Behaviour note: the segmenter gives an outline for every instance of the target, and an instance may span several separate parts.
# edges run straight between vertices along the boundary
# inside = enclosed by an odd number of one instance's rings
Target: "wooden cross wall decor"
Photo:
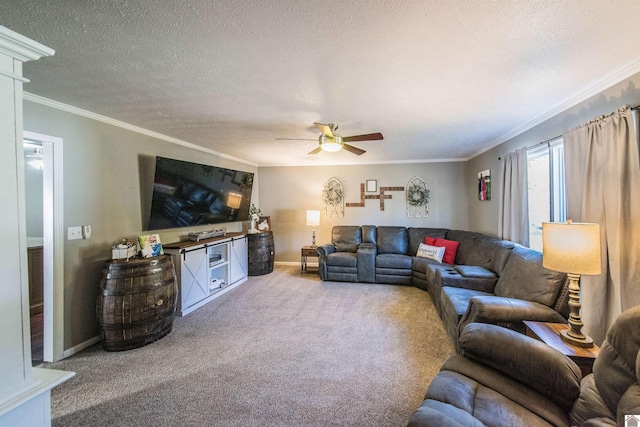
[[[384,211],[384,200],[393,198],[391,197],[393,196],[385,194],[385,192],[398,191],[403,191],[406,189],[403,187],[380,187],[380,194],[376,195],[365,195],[365,184],[361,182],[360,187],[360,202],[356,203],[346,203],[346,207],[365,207],[365,200],[370,199],[379,199],[380,207],[380,211]]]

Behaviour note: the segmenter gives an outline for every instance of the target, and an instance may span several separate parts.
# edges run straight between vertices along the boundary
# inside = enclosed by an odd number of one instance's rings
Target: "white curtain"
[[[640,162],[637,132],[634,124],[632,110],[626,106],[607,116],[601,116],[564,134],[567,202],[568,206],[568,217],[575,221],[599,223],[601,228],[602,262],[602,274],[597,276],[581,276],[582,318],[585,325],[584,331],[598,343],[603,341],[606,331],[620,313],[624,310],[640,303]]]
[[[528,247],[529,243],[528,189],[527,180],[527,157],[526,148],[521,148],[504,156],[502,179],[502,190],[500,200],[500,205],[499,234],[502,239],[513,241]]]

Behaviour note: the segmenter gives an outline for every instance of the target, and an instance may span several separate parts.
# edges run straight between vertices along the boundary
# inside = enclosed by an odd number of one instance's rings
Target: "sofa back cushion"
[[[542,264],[542,253],[535,250],[516,245],[511,254],[494,289],[494,293],[499,296],[524,300],[543,304],[549,307],[553,307],[564,284],[567,274],[545,268]]]
[[[491,265],[489,269],[498,275],[501,275],[503,270],[506,265],[511,254],[515,246],[513,242],[502,240],[496,241],[496,245],[491,258]]]
[[[332,230],[332,244],[336,247],[336,251],[341,252],[356,252],[362,240],[361,227],[359,226],[334,226]]]
[[[407,228],[396,226],[381,226],[377,228],[377,250],[379,254],[408,254],[408,235]],[[414,253],[410,255],[416,255]]]
[[[444,238],[448,230],[443,228],[416,228],[412,227],[407,229],[408,235],[409,244],[408,255],[415,256],[419,247],[420,243],[425,243],[430,244],[425,241],[425,237],[429,236],[434,238]]]
[[[504,268],[515,245],[513,242],[499,239],[495,237],[489,236],[479,233],[460,230],[450,230],[447,234],[447,239],[460,242],[456,255],[455,264],[462,265],[470,265],[479,266],[491,271],[498,275],[502,274]]]
[[[371,243],[376,244],[377,238],[377,227],[372,225],[363,225],[362,227],[361,225],[362,233],[362,243]]]

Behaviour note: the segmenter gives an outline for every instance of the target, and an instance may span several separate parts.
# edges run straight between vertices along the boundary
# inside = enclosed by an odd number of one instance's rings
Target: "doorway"
[[[42,261],[41,265],[42,279],[42,305],[40,310],[35,301],[34,315],[41,311],[41,334],[39,338],[37,329],[32,330],[32,339],[37,340],[41,339],[41,344],[32,342],[32,362],[36,364],[55,361],[62,359],[64,346],[63,327],[63,301],[64,295],[63,254],[64,242],[63,209],[62,155],[63,143],[61,138],[25,131],[23,135],[25,147],[25,192],[38,191],[37,186],[30,186],[26,178],[28,169],[40,166],[42,178],[41,193],[41,208],[42,216],[41,229],[35,225],[35,219],[27,217],[27,228],[28,246],[33,247],[41,244]],[[25,194],[26,205],[29,209],[29,194]],[[27,158],[28,153],[35,157]],[[33,160],[36,165],[29,164]],[[33,221],[30,227],[29,221]],[[41,158],[37,158],[39,153]]]

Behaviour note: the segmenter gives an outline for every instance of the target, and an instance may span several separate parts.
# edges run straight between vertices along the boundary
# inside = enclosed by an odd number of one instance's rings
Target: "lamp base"
[[[594,346],[593,340],[591,337],[584,335],[579,336],[581,337],[576,337],[571,334],[571,329],[567,329],[560,332],[561,339],[567,343],[578,347],[585,348],[589,348]]]

